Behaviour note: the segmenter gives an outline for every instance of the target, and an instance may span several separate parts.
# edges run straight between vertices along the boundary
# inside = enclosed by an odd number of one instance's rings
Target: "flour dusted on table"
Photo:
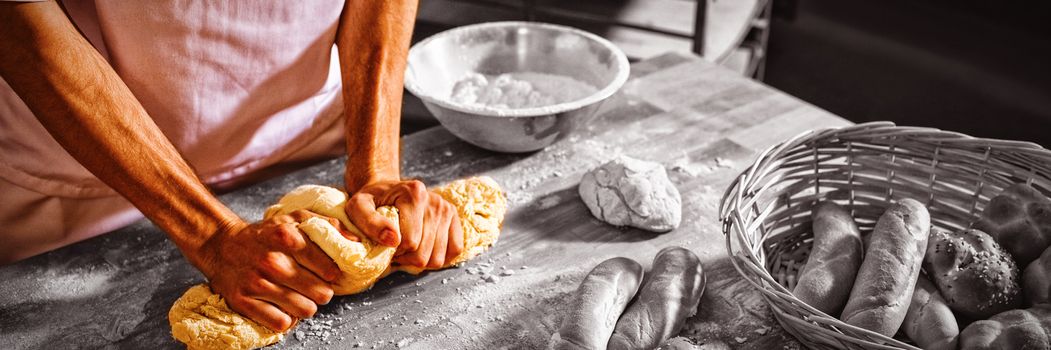
[[[487,75],[471,72],[454,84],[451,96],[452,101],[460,104],[505,109],[521,109],[548,106],[578,100],[599,90],[590,84],[566,76],[531,72],[521,72],[502,74],[497,76]]]

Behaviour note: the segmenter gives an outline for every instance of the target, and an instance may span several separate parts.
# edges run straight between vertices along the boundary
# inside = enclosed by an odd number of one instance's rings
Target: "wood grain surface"
[[[605,103],[600,113],[586,129],[539,152],[511,155],[486,151],[462,142],[438,126],[403,138],[403,173],[433,185],[465,176],[490,175],[507,189],[511,205],[500,241],[487,253],[461,267],[414,276],[398,274],[381,281],[369,292],[338,298],[321,308],[316,318],[302,322],[277,348],[540,349],[561,321],[561,311],[584,274],[602,260],[619,255],[634,258],[648,268],[657,250],[673,244],[690,248],[703,259],[709,283],[697,315],[690,319],[682,334],[709,349],[734,348],[753,349],[800,348],[773,319],[759,293],[740,278],[728,260],[717,220],[717,205],[725,186],[765,147],[810,128],[845,125],[849,122],[789,96],[690,55],[668,54],[634,64],[631,79],[619,93]],[[182,347],[170,337],[166,311],[187,288],[205,280],[155,226],[144,220],[129,227],[11,265],[0,268],[0,348],[109,348],[162,349]],[[582,173],[621,153],[663,163],[683,197],[683,223],[677,230],[664,234],[608,226],[591,217],[575,190]],[[345,160],[337,159],[221,196],[222,200],[246,219],[259,219],[265,207],[299,184],[339,184]],[[488,270],[499,279],[484,280],[479,270]]]

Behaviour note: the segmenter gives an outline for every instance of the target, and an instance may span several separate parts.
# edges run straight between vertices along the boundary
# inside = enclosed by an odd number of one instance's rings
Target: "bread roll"
[[[635,261],[627,258],[617,257],[605,261],[596,266],[583,280],[577,290],[573,301],[562,322],[561,328],[553,336],[549,347],[557,350],[568,349],[605,349],[619,317],[638,290],[643,277],[643,268]]]
[[[1027,305],[1032,305],[1044,303],[1051,303],[1051,248],[1047,248],[1039,258],[1031,263],[1026,268],[1023,275],[1023,288]]]
[[[801,301],[829,315],[838,316],[846,303],[864,255],[862,240],[859,229],[847,210],[833,202],[827,201],[814,206],[812,226],[814,236],[811,251],[806,263],[799,273],[799,279],[792,293]]]
[[[902,327],[903,332],[920,347],[927,350],[955,350],[957,346],[957,341],[960,330],[954,315],[937,289],[925,276],[921,275],[918,280]]]
[[[1040,255],[1051,243],[1051,200],[1035,189],[1025,184],[1018,184],[1007,189],[992,199],[983,211],[981,220],[974,226],[991,236],[1013,256],[1018,266],[1026,266]]]
[[[872,234],[871,242],[866,253],[842,315],[842,320],[846,323],[888,336],[893,336],[901,325],[905,317],[914,289],[927,243],[930,226],[929,214],[924,206],[915,200],[905,199],[889,207],[877,222]]]
[[[974,320],[984,319],[1001,312],[1021,306],[1021,290],[1019,286],[1019,272],[1011,255],[998,245],[990,236],[979,230],[969,229],[952,233],[946,232],[934,232],[929,240],[923,266],[947,303],[965,325]]]
[[[964,329],[960,334],[959,343],[961,350],[1009,349],[1016,350],[1046,350],[1051,349],[1051,304],[1041,304],[1028,309],[1019,309],[1007,311],[996,315],[989,319],[975,322]]]
[[[692,252],[682,247],[669,247],[661,250],[655,257],[652,269],[647,275],[647,280],[636,298],[617,322],[614,332],[608,343],[607,349],[612,350],[645,349],[654,349],[670,338],[678,334],[684,324],[685,319],[695,314],[706,284],[705,276],[699,258]]]

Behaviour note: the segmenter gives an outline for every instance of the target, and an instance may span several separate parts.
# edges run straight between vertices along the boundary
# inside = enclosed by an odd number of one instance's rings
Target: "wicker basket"
[[[1024,181],[1047,195],[1051,189],[1051,152],[1033,143],[975,138],[962,134],[927,128],[898,127],[887,121],[841,128],[811,131],[778,144],[761,153],[753,164],[731,183],[720,204],[720,217],[728,251],[737,270],[747,281],[759,289],[781,325],[808,347],[819,349],[917,349],[906,339],[895,339],[849,325],[801,302],[791,294],[799,270],[806,261],[811,245],[810,221],[812,204],[821,199],[831,199],[849,208],[863,233],[868,233],[890,202],[903,198],[912,198],[928,205],[934,229],[956,230],[970,226],[991,198],[1010,185]]]

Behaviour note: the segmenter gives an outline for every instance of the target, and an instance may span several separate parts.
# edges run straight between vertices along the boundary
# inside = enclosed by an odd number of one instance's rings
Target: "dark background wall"
[[[1038,1],[860,0],[805,0],[791,1],[779,1],[771,34],[766,79],[767,83],[853,121],[892,120],[901,125],[931,126],[958,131],[977,136],[1024,140],[1051,146],[1051,2]]]

